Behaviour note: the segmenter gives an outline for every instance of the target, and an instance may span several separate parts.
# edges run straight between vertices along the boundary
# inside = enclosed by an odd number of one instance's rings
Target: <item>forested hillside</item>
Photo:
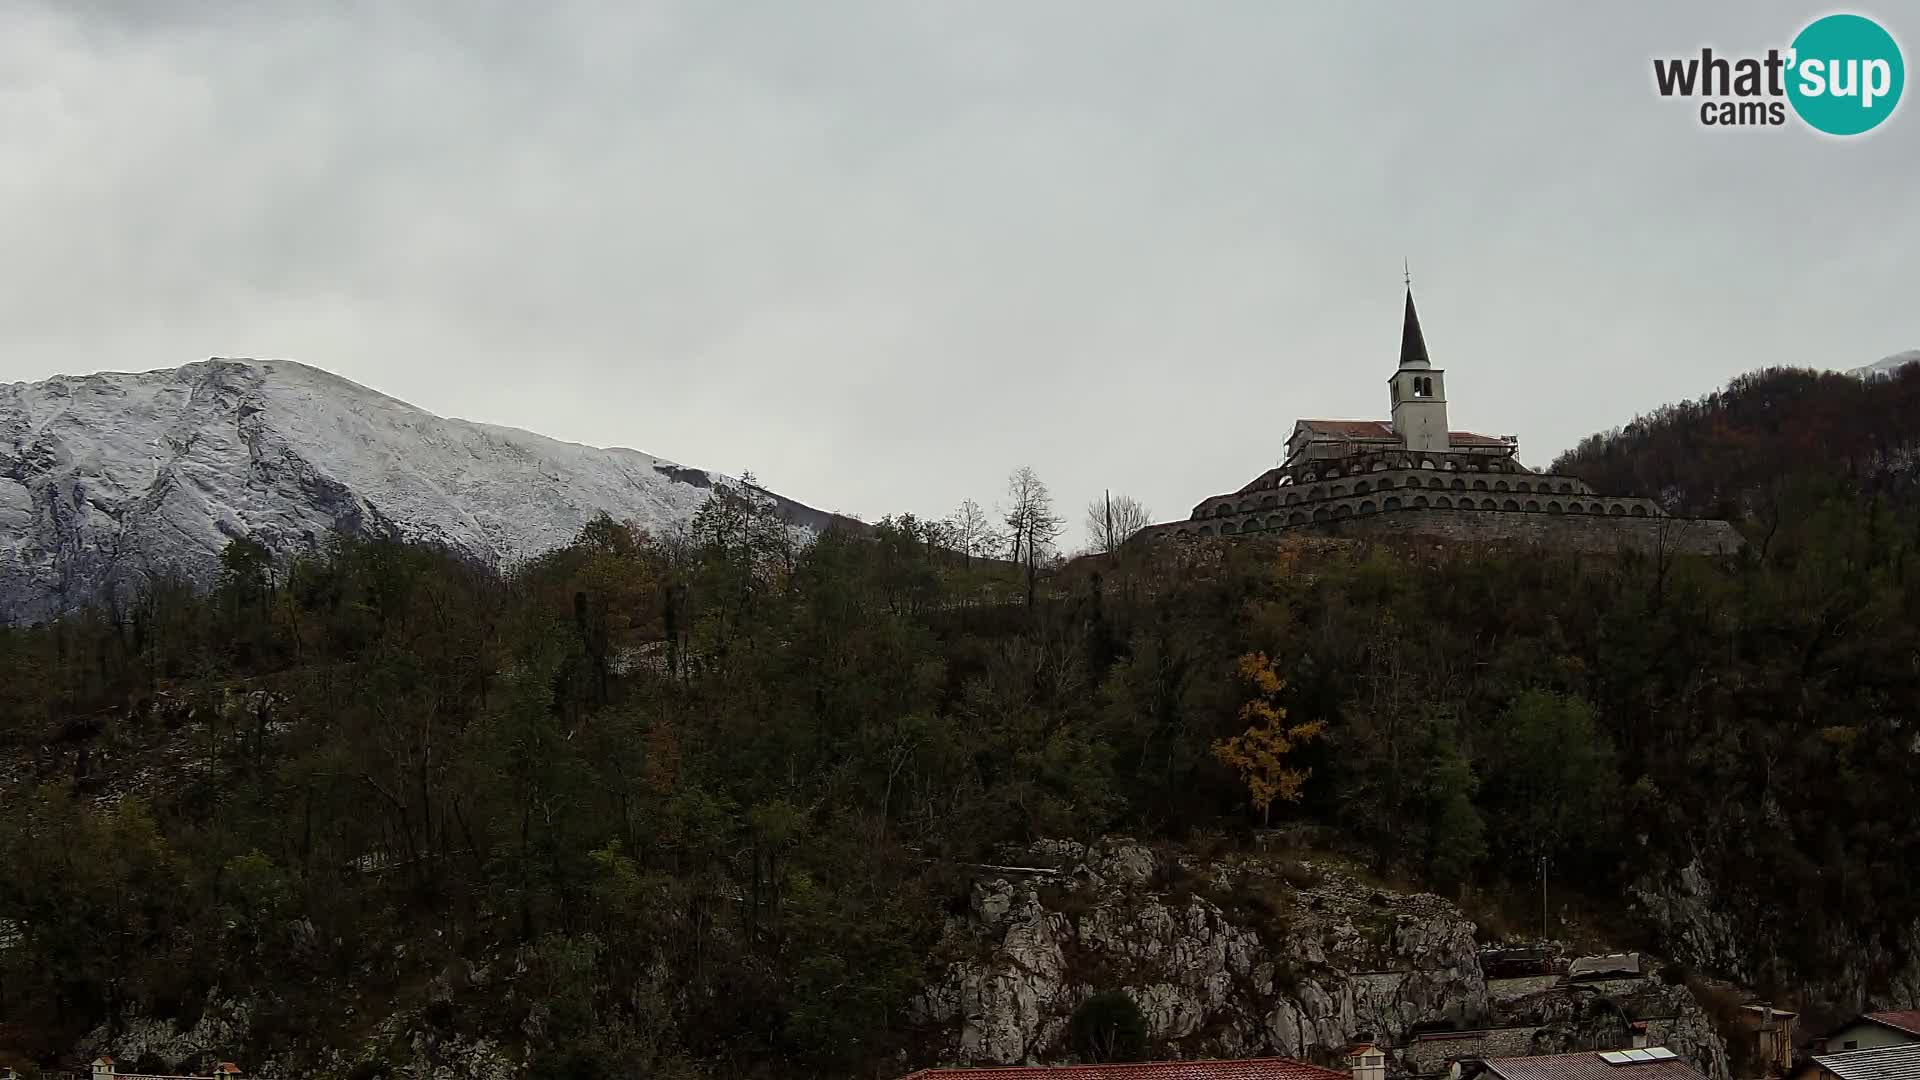
[[[1801,369],[1769,369],[1736,378],[1723,390],[1700,399],[1662,408],[1616,431],[1593,435],[1555,461],[1553,470],[1581,476],[1600,489],[1660,497],[1676,512],[1752,518],[1765,529],[1785,505],[1785,487],[1815,476],[1843,479],[1864,490],[1908,492],[1920,469],[1920,364],[1866,377]]]
[[[1701,968],[1736,965],[1769,992],[1913,1005],[1920,813],[1912,797],[1920,680],[1920,516],[1875,486],[1907,444],[1897,403],[1920,392],[1916,370],[1860,389],[1797,373],[1767,373],[1580,447],[1564,466],[1600,486],[1667,491],[1688,507],[1767,505],[1766,540],[1734,561],[1303,541],[1130,551],[1029,587],[1007,567],[946,551],[943,532],[909,517],[797,547],[755,501],[723,488],[685,536],[653,537],[602,519],[570,546],[504,578],[423,547],[354,541],[280,572],[242,541],[211,594],[165,585],[135,607],[0,632],[0,717],[6,805],[0,829],[0,1054],[50,1065],[95,1023],[135,1012],[192,1018],[211,991],[255,1001],[244,1058],[321,1062],[397,1005],[424,1005],[435,1029],[533,1047],[538,1070],[559,1075],[806,1077],[894,1074],[916,1051],[905,1005],[936,973],[942,916],[966,898],[967,867],[1005,841],[1126,833],[1154,843],[1242,835],[1271,819],[1332,825],[1388,875],[1538,909],[1539,871],[1626,919],[1648,915],[1627,899],[1692,867],[1741,941],[1739,956],[1690,947]],[[378,1076],[416,1049],[398,1045],[354,1066],[355,1080]],[[1654,918],[1645,929],[1683,959],[1691,949]]]

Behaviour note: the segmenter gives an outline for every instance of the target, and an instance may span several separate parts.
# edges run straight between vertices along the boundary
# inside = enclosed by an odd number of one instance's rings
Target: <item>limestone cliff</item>
[[[1660,936],[1664,949],[1683,964],[1748,984],[1774,984],[1796,988],[1805,1008],[1838,1016],[1870,1010],[1920,1007],[1920,921],[1879,934],[1865,932],[1850,920],[1793,920],[1774,905],[1725,886],[1703,859],[1697,857],[1675,871],[1661,868],[1644,875],[1631,889],[1636,909]],[[1781,946],[1788,937],[1801,940],[1802,947],[1825,957],[1845,959],[1818,979],[1804,976]]]
[[[1439,1029],[1462,1033],[1498,1029],[1518,1033],[1514,1053],[1550,1052],[1628,1038],[1625,1024],[1595,1018],[1649,1019],[1659,1038],[1715,1078],[1727,1076],[1725,1046],[1686,988],[1646,976],[1599,988],[1571,986],[1563,976],[1549,976],[1529,986],[1499,979],[1491,996],[1473,921],[1454,905],[1432,894],[1399,892],[1366,884],[1331,860],[1240,856],[1205,862],[1121,842],[1086,847],[1053,841],[1025,852],[1019,868],[987,868],[975,883],[968,911],[951,919],[946,934],[952,960],[915,1005],[915,1018],[931,1032],[939,1061],[969,1064],[1054,1062],[1068,1057],[1067,1030],[1073,1008],[1096,991],[1120,987],[1141,1007],[1154,1041],[1178,1056],[1283,1055],[1328,1060],[1358,1036],[1396,1047],[1395,1071],[1432,1071],[1432,1063],[1411,1058],[1406,1046],[1415,1032]]]

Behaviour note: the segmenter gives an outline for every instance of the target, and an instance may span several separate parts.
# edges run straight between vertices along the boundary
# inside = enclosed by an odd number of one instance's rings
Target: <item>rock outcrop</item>
[[[1649,872],[1631,889],[1635,906],[1659,935],[1663,949],[1688,967],[1750,985],[1775,981],[1797,986],[1805,996],[1804,1006],[1838,1015],[1877,1009],[1920,1008],[1920,920],[1890,934],[1866,934],[1843,922],[1787,925],[1774,906],[1723,887],[1703,861],[1697,858],[1673,872]],[[1785,934],[1814,935],[1813,948],[1820,954],[1848,959],[1822,979],[1809,980],[1784,964],[1780,940]]]
[[[1503,981],[1491,996],[1472,920],[1440,896],[1374,887],[1331,861],[1240,856],[1212,863],[1158,854],[1143,846],[1120,842],[1089,846],[1043,843],[1015,858],[1021,867],[985,868],[974,885],[968,912],[949,921],[946,946],[952,956],[942,976],[915,1002],[915,1018],[934,1037],[941,1061],[980,1065],[1062,1061],[1071,1056],[1067,1031],[1075,1008],[1098,990],[1122,989],[1143,1012],[1152,1042],[1178,1057],[1277,1055],[1332,1061],[1356,1037],[1404,1048],[1417,1030],[1524,1026],[1522,1052],[1553,1052],[1561,1042],[1592,1041],[1597,1016],[1650,1017],[1665,1042],[1719,1079],[1727,1076],[1725,1047],[1686,988],[1648,977],[1604,987],[1570,987],[1563,976]],[[1597,1037],[1627,1040],[1627,1027],[1614,1024]],[[1395,1071],[1419,1067],[1401,1053]]]
[[[326,1048],[296,1067],[276,1056],[246,1063],[245,1073],[268,1080],[314,1076],[352,1076],[363,1063],[377,1064],[378,1068],[362,1070],[368,1074],[416,1080],[513,1080],[525,1073],[527,1062],[492,1039],[441,1035],[413,1009],[382,1018],[355,1048]],[[85,1056],[105,1053],[124,1063],[152,1056],[179,1070],[194,1070],[201,1076],[217,1062],[237,1056],[235,1048],[250,1042],[251,1010],[247,1004],[215,997],[197,1021],[185,1028],[173,1022],[136,1015],[125,1018],[115,1029],[97,1028],[75,1048]]]
[[[1391,1039],[1423,1019],[1450,1018],[1463,1022],[1486,1011],[1486,993],[1471,922],[1439,897],[1380,892],[1307,862],[1288,864],[1301,883],[1289,885],[1259,861],[1201,866],[1163,861],[1147,848],[1123,843],[1092,848],[1059,843],[1040,845],[1028,861],[1053,861],[1058,874],[987,875],[975,884],[970,913],[949,927],[949,945],[970,955],[955,961],[916,1006],[920,1020],[947,1033],[949,1057],[969,1063],[1010,1063],[1058,1059],[1064,1054],[1066,1026],[1075,1006],[1100,988],[1122,986],[1142,1009],[1154,1040],[1197,1054],[1308,1056],[1342,1046],[1360,1031]]]
[[[149,1057],[159,1058],[175,1071],[206,1070],[228,1058],[249,1039],[254,1019],[252,1009],[247,1003],[217,996],[209,998],[194,1023],[185,1025],[136,1013],[124,1017],[113,1029],[103,1026],[89,1033],[74,1049],[84,1058],[107,1053],[125,1064]]]

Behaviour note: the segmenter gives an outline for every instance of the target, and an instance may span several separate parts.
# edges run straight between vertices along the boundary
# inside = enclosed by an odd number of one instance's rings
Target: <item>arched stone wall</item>
[[[1442,460],[1402,453],[1358,461],[1344,471],[1354,479],[1349,483],[1331,483],[1302,487],[1302,480],[1337,477],[1342,470],[1336,467],[1263,477],[1245,491],[1204,501],[1189,521],[1212,520],[1209,534],[1236,535],[1292,527],[1337,517],[1425,508],[1488,510],[1505,513],[1589,514],[1613,516],[1662,517],[1661,509],[1644,499],[1595,499],[1586,485],[1572,478],[1517,473],[1508,463],[1497,461]],[[1403,488],[1415,489],[1412,497],[1389,497],[1386,493]],[[1537,494],[1543,498],[1507,498],[1508,494]],[[1159,539],[1179,534],[1168,530],[1153,534]],[[1282,507],[1299,509],[1284,516],[1274,512]],[[1545,499],[1551,493],[1585,497]],[[1452,490],[1451,498],[1436,492]]]

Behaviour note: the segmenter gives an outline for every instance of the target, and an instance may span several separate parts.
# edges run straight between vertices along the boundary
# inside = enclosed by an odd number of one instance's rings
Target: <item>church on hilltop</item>
[[[1452,430],[1448,418],[1446,372],[1431,362],[1409,285],[1398,365],[1388,380],[1389,420],[1299,419],[1286,440],[1284,461],[1236,490],[1204,498],[1185,520],[1151,526],[1135,536],[1141,542],[1274,533],[1295,530],[1353,536],[1410,535],[1465,542],[1516,541],[1607,552],[1624,545],[1712,553],[1739,549],[1741,538],[1726,521],[1673,518],[1651,499],[1598,493],[1575,477],[1534,472],[1518,461],[1518,437]]]

